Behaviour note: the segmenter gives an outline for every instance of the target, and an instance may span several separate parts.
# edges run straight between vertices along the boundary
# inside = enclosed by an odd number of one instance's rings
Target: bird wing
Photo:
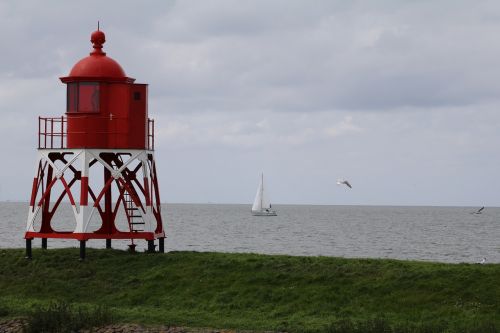
[[[347,181],[345,181],[344,184],[348,186],[350,188],[352,188],[351,184]]]
[[[479,212],[477,213],[482,212],[482,209],[483,211],[485,207],[484,206],[482,207],[476,212]]]

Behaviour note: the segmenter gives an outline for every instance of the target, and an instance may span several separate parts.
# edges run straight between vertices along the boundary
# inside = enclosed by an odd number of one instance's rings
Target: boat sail
[[[277,216],[276,211],[271,209],[271,204],[268,198],[265,194],[264,185],[263,174],[262,172],[259,185],[252,208],[252,215],[257,216]]]

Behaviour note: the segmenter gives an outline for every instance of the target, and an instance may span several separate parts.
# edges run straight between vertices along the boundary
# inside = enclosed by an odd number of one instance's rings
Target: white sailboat
[[[257,216],[277,216],[276,211],[271,209],[271,205],[268,198],[265,194],[264,187],[263,173],[262,172],[259,185],[254,202],[252,208],[252,215]]]

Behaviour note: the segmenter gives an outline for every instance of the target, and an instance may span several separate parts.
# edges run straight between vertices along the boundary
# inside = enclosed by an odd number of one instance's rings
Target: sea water
[[[251,205],[219,204],[164,204],[162,211],[167,238],[165,243],[166,251],[198,251],[243,252],[308,256],[329,256],[355,258],[385,258],[419,260],[458,263],[462,262],[475,263],[486,257],[487,263],[500,263],[500,208],[486,208],[482,214],[471,214],[476,209],[468,207],[413,207],[273,205],[279,215],[275,217],[252,216],[250,212]],[[25,246],[24,234],[28,209],[27,203],[7,203],[0,203],[0,248],[20,248]],[[61,228],[65,225],[74,226],[73,213],[68,204],[64,204],[60,214],[54,216],[54,225]],[[49,240],[49,247],[78,247],[77,240]],[[90,240],[88,247],[105,248],[105,240]],[[130,241],[114,241],[113,248],[126,249]],[[146,245],[144,241],[137,241],[139,250],[143,250]],[[40,240],[35,240],[34,246],[39,246]]]

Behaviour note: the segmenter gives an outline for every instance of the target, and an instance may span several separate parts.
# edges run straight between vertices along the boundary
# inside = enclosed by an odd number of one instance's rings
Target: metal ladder
[[[135,206],[135,205],[129,193],[124,193],[123,200],[124,198],[124,206],[129,226],[131,232],[137,232],[144,231],[145,223],[140,213],[139,212],[139,208]]]

